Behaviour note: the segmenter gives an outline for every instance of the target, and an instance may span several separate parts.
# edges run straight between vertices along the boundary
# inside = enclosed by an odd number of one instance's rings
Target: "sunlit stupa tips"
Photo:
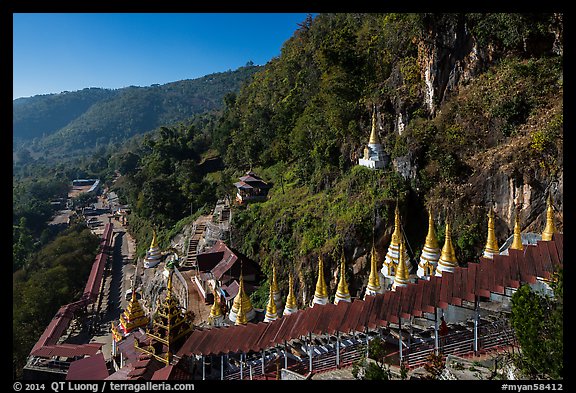
[[[337,304],[341,301],[350,302],[351,298],[349,291],[348,285],[346,281],[345,266],[345,258],[344,253],[342,253],[340,271],[340,277],[339,282],[336,293],[334,303]]]
[[[298,311],[296,298],[294,294],[293,285],[293,277],[291,272],[289,275],[289,291],[287,296],[286,303],[284,309],[283,315],[289,315]]]
[[[403,252],[405,247],[405,243],[403,239],[400,244],[400,259],[397,270],[392,287],[392,290],[394,290],[398,287],[403,286],[407,286],[409,282],[409,272],[407,264],[406,259]]]
[[[456,267],[458,266],[458,262],[455,255],[455,251],[452,242],[450,230],[450,224],[448,218],[446,220],[445,241],[436,271],[436,276],[442,276],[442,272],[453,272]]]
[[[316,304],[325,305],[328,301],[328,297],[327,288],[324,276],[323,269],[323,262],[321,257],[319,256],[318,260],[319,262],[318,275],[316,287],[314,296],[312,302],[312,308]]]
[[[544,230],[542,233],[542,241],[551,241],[553,236],[556,231],[554,220],[554,211],[553,209],[551,196],[549,193],[547,200],[546,223]]]
[[[417,277],[424,279],[428,279],[435,274],[435,271],[441,254],[434,226],[432,211],[430,209],[429,216],[428,231],[423,249],[420,258],[417,271]]]
[[[495,233],[494,214],[493,210],[494,209],[490,208],[488,214],[488,224],[487,239],[483,255],[486,258],[493,259],[493,256],[499,254],[499,249]]]

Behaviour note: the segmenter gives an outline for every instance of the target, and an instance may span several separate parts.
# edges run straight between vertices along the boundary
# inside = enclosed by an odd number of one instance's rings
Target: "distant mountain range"
[[[13,150],[18,150],[24,146],[45,156],[62,155],[68,156],[91,150],[98,146],[122,142],[135,135],[150,131],[162,125],[168,125],[184,121],[196,114],[222,109],[224,95],[239,90],[241,85],[263,66],[247,65],[236,70],[211,74],[196,79],[184,80],[161,85],[157,84],[147,87],[132,86],[118,89],[88,88],[77,91],[20,98],[13,101]]]

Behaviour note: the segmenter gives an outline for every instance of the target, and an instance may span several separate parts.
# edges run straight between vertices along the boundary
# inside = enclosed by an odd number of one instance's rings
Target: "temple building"
[[[229,313],[228,318],[231,322],[236,323],[239,317],[239,323],[244,324],[254,319],[256,312],[252,305],[250,299],[246,293],[244,289],[244,280],[241,272],[239,282],[239,289]]]
[[[291,273],[289,275],[289,291],[287,296],[286,303],[284,308],[283,315],[289,315],[294,313],[298,311],[297,302],[293,289],[293,277]]]
[[[445,238],[445,242],[443,246],[441,256],[439,260],[437,269],[436,270],[436,276],[442,276],[442,272],[453,272],[456,267],[458,267],[458,262],[455,255],[455,251],[453,247],[451,238],[450,229],[450,224],[448,218],[446,220]]]
[[[198,274],[192,277],[193,283],[197,291],[206,304],[212,304],[212,293],[216,287],[224,297],[222,305],[227,309],[230,309],[239,289],[239,278],[241,273],[244,281],[244,289],[247,293],[251,293],[258,286],[261,279],[261,272],[258,264],[235,249],[227,246],[223,241],[217,240],[213,246],[207,251],[197,255],[197,260]]]
[[[429,211],[429,220],[428,231],[423,249],[420,258],[417,271],[417,276],[422,279],[429,279],[430,277],[435,275],[435,271],[440,257],[440,250],[437,239],[434,226],[433,216],[431,211]]]
[[[144,338],[135,338],[134,343],[135,348],[139,351],[152,356],[155,359],[168,365],[172,362],[173,356],[178,350],[194,329],[192,321],[193,319],[191,312],[185,312],[172,293],[172,274],[168,275],[166,295],[164,302],[159,306],[154,315],[152,323],[152,330],[147,330]]]
[[[381,286],[379,273],[377,265],[377,261],[375,245],[373,244],[371,255],[371,268],[367,286],[365,296],[374,296],[384,292],[384,288]]]
[[[157,242],[156,231],[154,231],[152,241],[150,247],[147,251],[144,261],[144,268],[150,268],[155,267],[160,262],[162,257],[160,249]]]
[[[404,250],[405,248],[405,242],[403,238],[400,244],[399,255],[400,254],[398,267],[394,278],[394,282],[392,286],[392,291],[396,290],[397,287],[402,286],[407,286],[409,282],[409,273]]]
[[[367,167],[373,169],[383,169],[387,164],[388,159],[385,153],[382,145],[379,140],[378,135],[376,123],[376,114],[374,109],[372,116],[372,128],[370,137],[368,145],[364,149],[363,157],[359,159],[359,165]]]
[[[338,304],[340,301],[351,302],[351,297],[349,291],[348,285],[346,281],[345,266],[345,257],[343,252],[341,260],[340,275],[339,283],[337,289],[334,300],[334,304]]]
[[[493,259],[493,256],[499,254],[499,249],[495,233],[494,217],[494,213],[492,208],[490,208],[488,214],[488,227],[487,240],[484,251],[483,256],[489,259]]]
[[[252,171],[248,171],[245,176],[240,177],[238,182],[234,183],[234,185],[237,189],[236,200],[237,203],[242,204],[253,202],[259,202],[267,200],[269,190],[272,186],[264,181]]]
[[[327,288],[324,276],[323,269],[323,262],[321,257],[319,255],[318,262],[319,260],[318,277],[315,292],[312,302],[311,307],[317,304],[323,305],[328,303],[328,297]]]
[[[403,238],[398,204],[396,204],[395,213],[395,222],[394,231],[391,238],[391,242],[388,248],[381,271],[385,278],[389,280],[391,284],[393,282],[399,262],[399,250],[401,241]],[[410,272],[410,263],[406,248],[403,249],[405,260],[408,261],[408,268]],[[385,286],[388,287],[389,284]]]

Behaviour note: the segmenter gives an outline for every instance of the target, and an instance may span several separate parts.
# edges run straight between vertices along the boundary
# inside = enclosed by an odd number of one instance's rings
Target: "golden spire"
[[[210,311],[210,317],[214,319],[219,317],[222,316],[222,312],[220,306],[219,296],[215,287],[214,292],[214,301]]]
[[[277,309],[276,305],[274,301],[274,294],[273,287],[274,286],[270,285],[269,297],[269,301],[267,305],[266,310],[264,322],[271,321],[277,319]]]
[[[444,245],[442,249],[440,260],[441,264],[451,266],[457,266],[458,264],[455,253],[452,243],[450,232],[450,224],[448,218],[446,221],[445,237],[445,241]]]
[[[405,242],[403,239],[400,244],[399,255],[399,261],[398,268],[396,273],[395,278],[401,281],[407,281],[409,278],[409,271],[405,258]]]
[[[150,248],[158,248],[158,246],[156,232],[157,231],[153,230],[153,237],[151,243]]]
[[[400,218],[398,203],[397,201],[396,205],[395,210],[395,217],[394,221],[395,221],[394,231],[392,235],[391,244],[391,245],[398,246],[400,243],[401,237],[402,239],[400,225],[401,225]]]
[[[484,252],[484,256],[488,258],[492,258],[494,254],[499,254],[499,249],[497,241],[495,234],[494,215],[493,209],[490,207],[488,214],[488,229],[487,240]]]
[[[542,234],[542,241],[551,241],[553,235],[556,231],[554,220],[554,214],[551,197],[550,193],[547,200],[547,206],[548,204],[546,215],[546,225]]]
[[[373,244],[371,256],[371,268],[368,283],[368,288],[375,291],[379,291],[380,289],[380,282],[378,273],[377,266],[376,252],[374,242]]]
[[[271,289],[273,293],[278,293],[279,291],[277,283],[276,274],[276,268],[274,263],[273,265],[272,280],[271,285]]]
[[[289,290],[286,301],[285,308],[290,309],[296,309],[297,307],[297,303],[296,298],[293,291],[293,277],[291,272],[289,275]]]
[[[172,272],[170,272],[168,273],[167,286],[167,290],[166,301],[170,301],[171,297],[172,287]]]
[[[372,126],[371,133],[369,141],[369,144],[380,144],[377,131],[376,113],[375,108],[374,108],[372,116]]]
[[[397,269],[394,280],[393,289],[394,289],[398,286],[402,286],[406,285],[409,281],[409,272],[408,267],[406,263],[405,256],[405,243],[404,239],[401,240],[399,251],[399,261]]]
[[[248,323],[246,313],[243,306],[244,301],[240,301],[238,305],[238,311],[236,316],[235,325],[245,325]],[[241,289],[238,291],[240,296],[243,291],[243,283],[242,276],[240,277],[241,281]]]
[[[345,258],[343,253],[342,256],[341,261],[340,278],[337,290],[342,294],[347,295],[349,295],[349,291],[347,281],[346,283],[345,266]]]
[[[324,277],[323,268],[323,262],[321,256],[319,256],[318,261],[319,259],[318,277],[316,286],[315,295],[318,298],[327,298],[328,296],[327,292],[327,288]]]
[[[335,298],[335,304],[342,300],[346,301],[350,301],[350,295],[348,285],[346,281],[345,268],[345,257],[343,252],[342,254],[340,272],[340,278]]]
[[[437,249],[439,248],[434,226],[433,216],[431,210],[429,210],[429,226],[428,231],[425,242],[425,247],[429,248],[430,249]]]
[[[238,293],[234,299],[232,310],[236,312],[239,316],[241,308],[243,310],[245,319],[248,312],[252,311],[252,305],[250,299],[246,294],[244,290],[243,273],[241,273],[239,280],[239,288]]]
[[[519,212],[517,212],[516,215],[515,219],[514,232],[512,246],[511,244],[510,249],[523,250],[523,246],[521,238],[521,231],[519,219]]]

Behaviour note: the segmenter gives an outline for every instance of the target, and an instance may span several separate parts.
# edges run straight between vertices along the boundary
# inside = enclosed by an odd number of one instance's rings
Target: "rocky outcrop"
[[[457,21],[433,20],[428,24],[426,37],[418,43],[418,63],[420,67],[421,77],[424,82],[424,100],[427,108],[431,115],[434,115],[448,93],[456,89],[459,83],[465,83],[478,74],[492,61],[493,50],[490,46],[483,48],[479,46],[467,28],[463,14],[459,15]]]

